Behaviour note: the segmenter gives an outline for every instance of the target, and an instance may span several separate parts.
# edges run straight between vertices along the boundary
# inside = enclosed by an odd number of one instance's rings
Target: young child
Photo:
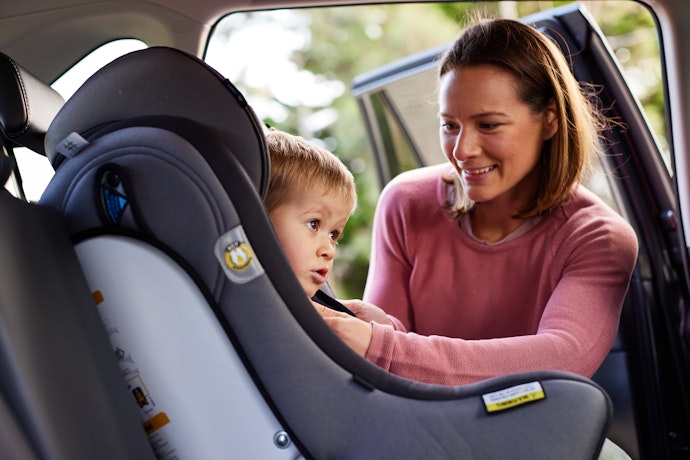
[[[357,199],[354,177],[344,164],[332,153],[302,138],[271,128],[266,132],[266,136],[271,163],[270,179],[265,204],[277,236],[295,274],[308,297],[342,311],[347,311],[344,307],[331,304],[320,290],[327,280],[332,269],[337,243],[349,218],[356,207]]]

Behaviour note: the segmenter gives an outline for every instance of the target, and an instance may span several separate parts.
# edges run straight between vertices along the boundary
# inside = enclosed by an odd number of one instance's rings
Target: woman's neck
[[[535,198],[541,168],[536,167],[517,185],[507,192],[485,202],[475,202],[474,206],[470,213],[470,219],[474,236],[479,239],[491,243],[501,241],[525,222],[525,218],[515,217],[519,214],[521,209],[525,209]]]
[[[477,239],[491,243],[503,240],[523,223],[525,219],[512,217],[512,213],[500,212],[493,212],[484,208],[483,206],[475,204],[474,208],[470,214],[470,220],[472,227],[472,233]]]
[[[525,219],[518,217],[513,217],[519,212],[512,206],[501,206],[495,203],[475,203],[474,207],[470,213],[470,221],[472,224],[472,232],[477,239],[490,243],[494,243],[503,239],[509,235],[523,223]]]

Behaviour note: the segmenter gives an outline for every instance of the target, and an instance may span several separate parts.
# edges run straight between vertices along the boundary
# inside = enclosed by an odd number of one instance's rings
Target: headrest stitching
[[[30,124],[29,121],[31,117],[31,110],[29,102],[28,94],[24,82],[24,80],[21,76],[21,72],[18,66],[15,62],[11,57],[7,56],[8,59],[14,70],[20,86],[21,88],[21,95],[23,103],[26,108],[27,116],[22,130],[17,133],[13,133],[13,136],[18,137],[25,133],[28,129]]]

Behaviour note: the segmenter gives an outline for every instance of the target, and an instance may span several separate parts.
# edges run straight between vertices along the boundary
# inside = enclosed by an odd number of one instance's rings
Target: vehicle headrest
[[[74,131],[82,135],[105,125],[131,118],[160,115],[187,118],[214,131],[235,155],[263,196],[268,184],[269,159],[262,124],[243,96],[232,83],[199,58],[176,49],[165,47],[152,47],[127,54],[111,62],[92,75],[71,97],[56,116],[47,133],[45,142],[46,154],[56,169],[64,158],[57,150],[60,143]]]
[[[12,142],[30,149],[38,153],[45,154],[44,147],[44,137],[53,119],[65,102],[61,95],[48,85],[40,80],[6,54],[0,52],[0,130],[3,137]]]

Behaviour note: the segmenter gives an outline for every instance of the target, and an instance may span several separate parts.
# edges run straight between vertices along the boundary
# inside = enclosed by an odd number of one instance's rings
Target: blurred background
[[[426,3],[270,11],[230,15],[216,25],[207,50],[206,60],[239,87],[262,120],[269,125],[301,136],[330,150],[345,162],[355,175],[359,194],[358,208],[349,222],[339,245],[331,281],[338,298],[361,298],[368,268],[372,217],[380,189],[364,125],[355,100],[350,93],[351,81],[357,76],[396,60],[452,41],[460,31],[469,11],[478,7],[475,3]],[[629,0],[584,3],[605,34],[633,90],[642,104],[663,148],[665,148],[664,106],[657,35],[652,17],[642,6]],[[492,16],[517,18],[573,2],[511,2],[482,2],[480,8]]]

